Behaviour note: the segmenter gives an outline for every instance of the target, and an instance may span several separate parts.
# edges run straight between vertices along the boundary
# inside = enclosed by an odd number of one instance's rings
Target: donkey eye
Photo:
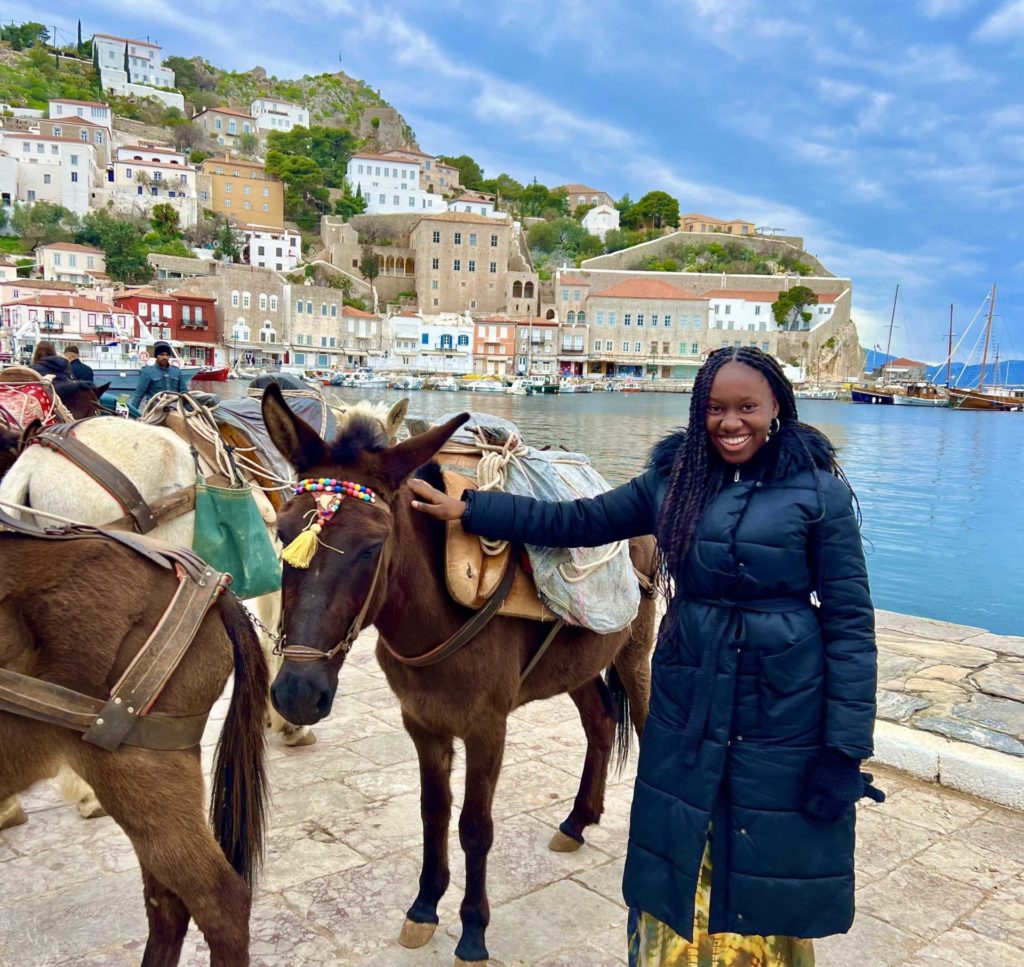
[[[376,557],[382,545],[378,544],[367,548],[359,554],[357,560],[364,561],[369,561]]]

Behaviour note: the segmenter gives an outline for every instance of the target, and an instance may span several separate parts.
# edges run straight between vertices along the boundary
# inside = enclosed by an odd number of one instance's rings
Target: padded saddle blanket
[[[52,389],[47,383],[40,381],[20,383],[0,383],[0,424],[8,425],[10,429],[25,429],[35,418],[43,421],[43,426],[50,426],[59,421],[52,407]]]
[[[547,621],[563,618],[566,622],[607,634],[626,628],[637,614],[641,591],[630,557],[626,541],[616,549],[614,545],[570,550],[526,545],[526,567],[520,562],[511,591],[498,614]],[[594,496],[612,489],[583,454],[518,447],[507,465],[505,492],[547,500],[568,500]],[[446,561],[446,586],[455,601],[478,610],[497,587],[513,549],[510,545],[493,557],[485,553],[478,536],[466,534],[457,520],[447,524]],[[460,499],[464,489],[476,489],[481,440],[500,446],[511,437],[522,440],[514,423],[486,414],[473,413],[470,421],[461,427],[437,456],[447,494]],[[454,413],[440,418],[438,424],[446,422]]]

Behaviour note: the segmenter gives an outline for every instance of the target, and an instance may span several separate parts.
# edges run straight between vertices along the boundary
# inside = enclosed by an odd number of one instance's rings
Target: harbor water
[[[824,431],[839,448],[840,458],[858,496],[863,514],[863,531],[874,600],[879,608],[985,628],[1000,634],[1024,635],[1024,496],[1024,414],[963,412],[945,409],[861,405],[799,400],[800,418]],[[605,393],[528,397],[468,393],[361,391],[358,397],[391,401],[410,395],[410,415],[432,420],[454,411],[473,408],[515,421],[530,446],[560,445],[586,453],[611,483],[622,483],[642,470],[650,448],[668,431],[687,422],[690,395]],[[243,394],[245,382],[202,385],[228,395]],[[356,399],[354,391],[327,389],[350,403]]]

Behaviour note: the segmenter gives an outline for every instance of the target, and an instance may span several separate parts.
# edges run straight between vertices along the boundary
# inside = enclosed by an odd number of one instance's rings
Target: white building
[[[93,124],[100,125],[106,128],[108,134],[112,132],[112,114],[110,106],[101,102],[84,101],[71,99],[53,99],[48,102],[48,118],[55,121],[66,120],[85,120]]]
[[[125,96],[153,97],[172,107],[184,110],[184,98],[179,92],[159,89],[175,87],[174,72],[162,64],[162,50],[159,45],[150,42],[96,33],[93,37],[94,56],[99,69],[101,87],[106,91]]]
[[[159,164],[177,165],[183,168],[192,168],[184,153],[166,145],[155,143],[121,145],[116,149],[114,161],[144,161]]]
[[[496,201],[495,196],[486,193],[469,191],[463,193],[457,198],[448,203],[448,210],[453,212],[474,214],[506,220],[506,213],[496,211]]]
[[[390,152],[382,155],[367,153],[356,154],[350,159],[347,169],[347,182],[367,200],[366,214],[405,214],[447,211],[447,206],[443,196],[425,191],[420,186],[420,162],[411,160],[408,156]]]
[[[301,260],[301,233],[283,229],[254,225],[245,226],[246,243],[248,247],[249,264],[256,267],[288,272],[293,270]]]
[[[453,322],[424,322],[420,332],[420,343],[417,369],[422,372],[460,376],[473,372],[473,339],[475,327],[472,321],[466,317]]]
[[[774,290],[753,291],[720,289],[707,291],[703,297],[709,300],[709,328],[717,330],[747,332],[775,332],[780,331],[772,312],[772,305],[778,298],[781,292]],[[807,306],[807,310],[813,315],[810,321],[801,320],[793,327],[800,330],[810,330],[831,318],[838,296],[831,294],[818,294],[818,305]]]
[[[619,229],[620,223],[620,212],[615,207],[602,203],[586,212],[582,220],[582,225],[589,233],[598,237],[603,241],[608,231]]]
[[[252,101],[250,114],[256,119],[258,127],[261,131],[289,131],[296,127],[309,127],[310,119],[308,110],[300,105],[280,99],[264,97],[258,97]]]
[[[37,268],[42,274],[44,280],[74,283],[76,285],[92,285],[97,281],[106,281],[105,253],[95,247],[73,243],[60,242],[36,247],[35,252]]]
[[[95,160],[95,150],[90,143],[70,138],[46,136],[33,133],[0,129],[0,149],[17,161],[16,181],[12,188],[9,182],[14,170],[8,161],[0,167],[6,182],[0,187],[0,194],[11,197],[12,201],[31,204],[41,200],[61,205],[79,215],[84,215],[90,208],[91,195],[98,176]]]
[[[147,215],[156,204],[169,203],[178,213],[181,227],[191,227],[196,224],[198,215],[197,171],[180,153],[164,150],[157,152],[145,151],[144,156],[130,148],[117,151],[126,151],[126,156],[116,158],[111,165],[105,195],[118,210]],[[154,156],[159,159],[162,155],[165,160],[144,160]]]
[[[384,342],[383,347],[389,369],[401,371],[414,371],[420,368],[419,356],[423,326],[423,322],[418,313],[407,311],[393,314],[385,320]]]

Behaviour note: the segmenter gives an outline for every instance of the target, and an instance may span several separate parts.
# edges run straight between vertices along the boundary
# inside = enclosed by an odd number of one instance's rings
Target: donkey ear
[[[397,439],[398,432],[401,427],[409,407],[409,398],[403,398],[393,405],[388,414],[386,422],[386,430],[390,442]]]
[[[276,383],[270,383],[264,391],[262,398],[262,414],[271,440],[286,459],[300,472],[312,466],[324,463],[326,458],[326,446],[318,433],[288,407],[280,388]]]
[[[469,413],[462,413],[442,425],[432,427],[423,433],[412,437],[393,447],[379,453],[381,471],[394,490],[418,468],[429,461],[458,429],[471,418]]]
[[[98,399],[102,398],[103,394],[107,392],[111,384],[110,382],[95,387],[95,394]]]

